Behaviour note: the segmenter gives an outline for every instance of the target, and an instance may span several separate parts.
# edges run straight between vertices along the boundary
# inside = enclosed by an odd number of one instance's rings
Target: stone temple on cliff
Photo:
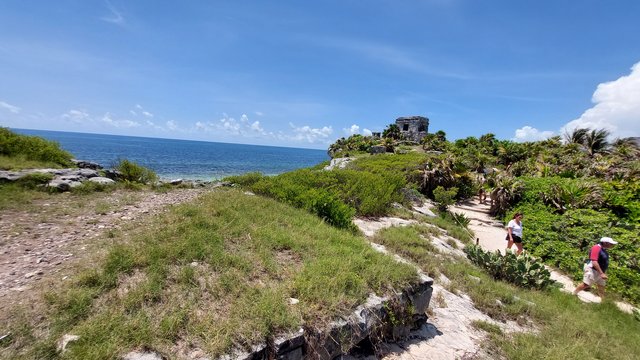
[[[427,135],[428,131],[429,119],[425,117],[421,116],[411,116],[407,117],[401,117],[397,118],[395,123],[399,128],[401,133],[405,139],[417,142],[419,142]]]

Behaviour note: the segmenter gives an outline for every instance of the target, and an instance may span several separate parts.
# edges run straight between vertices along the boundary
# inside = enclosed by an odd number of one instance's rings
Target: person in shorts
[[[511,247],[515,244],[517,248],[517,255],[520,255],[523,251],[523,244],[522,240],[523,232],[523,223],[522,225],[523,213],[517,212],[509,222],[507,226],[507,234],[506,239],[508,242],[507,246],[507,250],[511,249]]]
[[[618,243],[609,237],[602,237],[600,242],[592,247],[589,252],[589,257],[585,262],[583,269],[584,270],[583,281],[573,292],[576,296],[580,291],[588,289],[594,285],[597,285],[597,291],[599,296],[603,299],[605,292],[605,288],[607,277],[606,272],[609,265],[609,253],[606,251]]]

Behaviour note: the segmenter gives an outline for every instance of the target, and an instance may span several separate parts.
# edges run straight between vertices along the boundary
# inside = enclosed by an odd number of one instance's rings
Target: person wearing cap
[[[598,294],[601,298],[604,297],[604,290],[607,278],[606,272],[609,265],[609,255],[606,250],[611,248],[618,243],[609,237],[602,237],[600,242],[592,247],[589,253],[589,258],[585,261],[583,281],[573,292],[575,296],[581,291],[589,288],[594,284],[596,284],[598,289]]]

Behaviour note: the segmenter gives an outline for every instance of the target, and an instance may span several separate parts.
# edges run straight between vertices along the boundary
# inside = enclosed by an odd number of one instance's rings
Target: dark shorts
[[[522,243],[522,238],[516,235],[512,235],[513,239],[513,242],[516,243]],[[505,239],[505,240],[509,241],[509,238],[510,240],[508,233]]]

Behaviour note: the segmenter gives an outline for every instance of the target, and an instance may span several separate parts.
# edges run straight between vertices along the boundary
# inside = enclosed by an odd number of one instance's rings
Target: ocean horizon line
[[[260,147],[270,147],[292,149],[312,150],[323,151],[328,151],[328,144],[326,148],[298,147],[293,146],[277,145],[254,144],[248,143],[239,143],[218,141],[195,139],[174,138],[156,137],[150,136],[128,135],[104,133],[97,133],[74,131],[51,130],[45,129],[19,128],[15,127],[6,127],[13,131],[38,131],[73,134],[88,135],[96,135],[109,136],[124,137],[146,139],[153,139],[166,140],[179,141],[196,142],[211,143],[229,145],[255,146]]]

